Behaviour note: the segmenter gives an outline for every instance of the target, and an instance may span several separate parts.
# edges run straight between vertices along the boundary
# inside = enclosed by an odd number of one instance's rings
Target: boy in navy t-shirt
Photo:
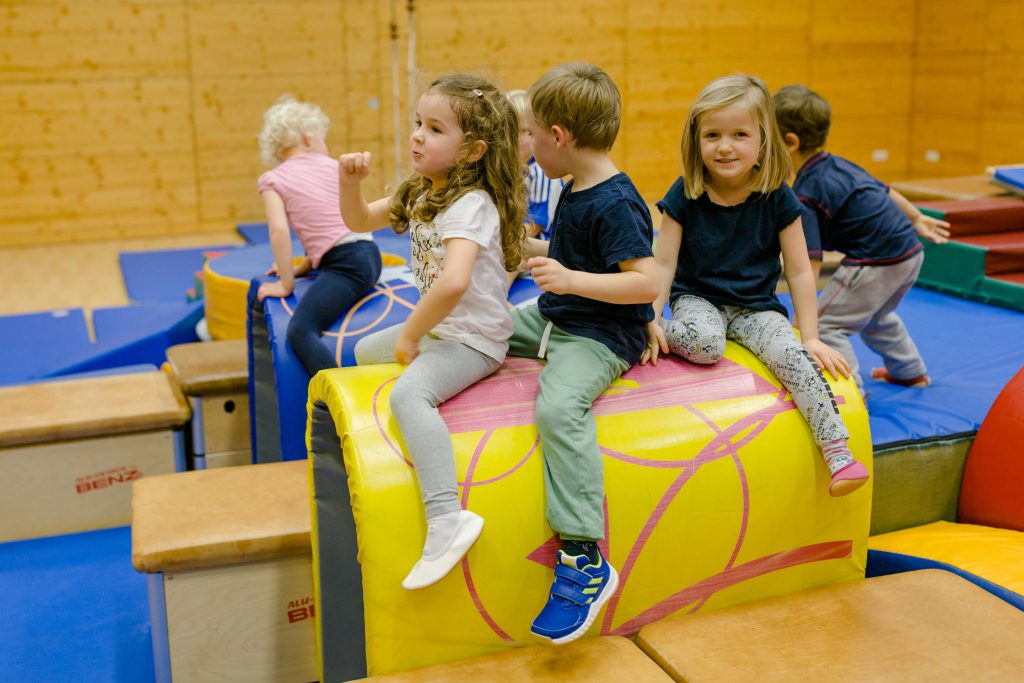
[[[510,341],[509,355],[548,359],[541,373],[534,417],[542,442],[548,524],[562,539],[549,598],[530,628],[536,636],[560,645],[584,635],[616,588],[618,575],[596,545],[604,535],[602,455],[597,440],[593,401],[626,370],[638,362],[646,346],[646,329],[659,288],[652,248],[653,227],[649,211],[630,179],[616,168],[607,154],[618,132],[621,107],[619,91],[607,74],[593,65],[576,63],[553,68],[530,88],[529,124],[534,158],[550,179],[573,175],[560,197],[550,241],[531,240],[528,267],[543,293],[535,306],[513,310],[514,332]]]
[[[791,187],[804,206],[803,226],[814,273],[819,275],[823,250],[835,250],[845,254],[841,264],[818,299],[820,340],[843,353],[859,386],[863,389],[858,362],[848,337],[859,333],[867,346],[883,357],[885,367],[871,370],[872,378],[907,386],[926,387],[930,382],[924,361],[895,309],[914,283],[923,263],[923,248],[917,236],[938,243],[947,242],[949,224],[924,215],[904,197],[853,163],[824,151],[831,120],[831,108],[821,96],[804,86],[792,85],[780,89],[773,97],[776,119],[797,172]]]

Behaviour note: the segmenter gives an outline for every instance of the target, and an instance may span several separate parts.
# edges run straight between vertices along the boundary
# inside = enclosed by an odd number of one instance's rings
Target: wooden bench
[[[607,636],[582,639],[560,647],[536,646],[472,658],[389,675],[378,676],[361,680],[385,683],[448,683],[452,681],[470,681],[477,683],[520,681],[562,683],[566,681],[586,681],[590,683],[654,683],[673,680],[629,640],[621,637]]]
[[[130,524],[131,482],[152,475],[169,473],[184,467],[183,428],[191,415],[186,401],[166,373],[155,371],[8,387],[0,389],[0,461],[5,472],[0,485],[0,541],[40,537]]]
[[[246,340],[238,339],[176,345],[167,350],[168,362],[192,408],[192,435],[196,469],[213,468],[252,463],[248,385],[248,354]]]
[[[823,587],[705,614],[669,619],[645,626],[637,637],[637,644],[676,680],[698,683],[705,681],[806,681],[1019,680],[1024,669],[1024,613],[951,573],[939,570],[923,570]]]
[[[314,625],[314,601],[311,558],[308,462],[299,461],[181,473],[142,480],[135,485],[132,498],[132,561],[138,571],[148,573],[157,681],[231,681],[304,682],[317,679]]]

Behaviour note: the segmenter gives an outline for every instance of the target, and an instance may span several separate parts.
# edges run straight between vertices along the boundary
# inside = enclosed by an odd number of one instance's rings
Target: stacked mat
[[[925,261],[918,279],[919,285],[991,304],[1024,310],[1024,200],[1009,197],[920,203],[920,207],[925,213],[950,222],[950,243],[939,245],[925,242]]]

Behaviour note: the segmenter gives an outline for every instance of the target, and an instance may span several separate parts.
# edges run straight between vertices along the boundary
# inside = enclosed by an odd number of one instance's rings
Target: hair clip
[[[473,89],[473,93],[479,98],[483,98],[483,94],[482,90],[478,89]]]

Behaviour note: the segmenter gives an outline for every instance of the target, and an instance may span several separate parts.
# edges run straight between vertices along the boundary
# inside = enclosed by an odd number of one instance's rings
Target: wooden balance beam
[[[192,432],[195,469],[201,469],[250,464],[252,460],[250,433],[250,416],[248,386],[248,354],[246,341],[241,339],[192,343],[173,346],[167,350],[168,365],[176,377],[192,408]]]
[[[806,681],[1019,680],[1024,667],[1024,614],[957,575],[939,570],[923,570],[823,587],[710,613],[667,619],[642,628],[636,644],[676,680],[697,683],[708,681]]]
[[[146,479],[137,483],[132,496],[132,551],[134,568],[148,574],[157,681],[195,681],[304,682],[316,679],[313,587],[311,558],[308,462],[296,461],[199,471]]]
[[[5,472],[0,485],[0,541],[33,538],[130,524],[130,482],[152,475],[169,473],[184,467],[183,428],[190,416],[188,404],[166,373],[155,371],[0,388],[0,461]]]

